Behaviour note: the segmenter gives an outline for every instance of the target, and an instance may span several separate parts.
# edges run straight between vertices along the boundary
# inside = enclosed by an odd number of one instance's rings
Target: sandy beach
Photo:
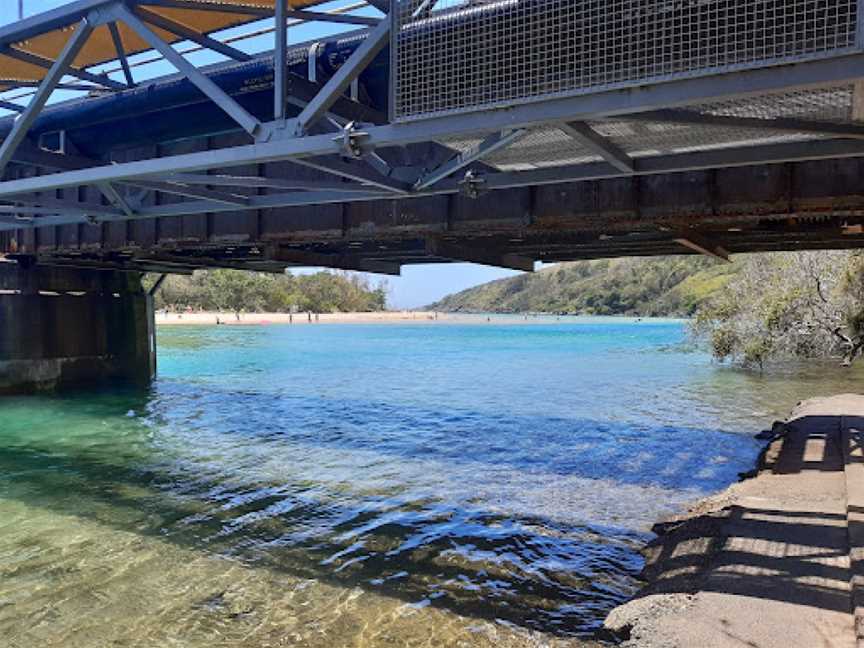
[[[355,313],[329,313],[321,314],[297,313],[292,315],[287,313],[241,313],[239,317],[233,312],[196,312],[180,313],[157,311],[155,318],[157,325],[193,325],[197,326],[221,324],[226,325],[251,325],[329,323],[378,323],[445,320],[449,316],[445,314],[421,311],[394,311]]]
[[[403,310],[399,311],[336,313],[309,314],[305,312],[292,315],[285,313],[242,313],[238,319],[234,312],[186,312],[182,313],[157,311],[155,318],[157,325],[173,326],[178,325],[205,326],[218,324],[247,326],[297,324],[343,324],[347,323],[390,324],[422,323],[471,324],[481,325],[490,324],[523,325],[570,323],[610,323],[639,325],[645,323],[657,323],[679,321],[672,318],[652,318],[617,316],[594,316],[539,314],[507,314],[453,313]]]

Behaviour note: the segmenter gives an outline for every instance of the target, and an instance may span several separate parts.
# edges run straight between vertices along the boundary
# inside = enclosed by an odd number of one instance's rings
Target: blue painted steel
[[[185,78],[174,76],[144,83],[134,88],[98,97],[87,97],[47,107],[33,125],[29,133],[34,137],[63,130],[82,153],[95,156],[114,149],[214,134],[236,130],[236,124]],[[248,62],[222,64],[203,70],[206,75],[261,121],[270,121],[273,117],[273,56],[263,56]],[[360,78],[361,97],[367,105],[381,112],[387,112],[389,54],[385,51],[377,57]],[[318,82],[326,82],[362,42],[363,34],[325,41],[317,50],[316,70]],[[304,79],[308,78],[308,45],[292,48],[288,56],[290,72]],[[0,137],[5,137],[11,130],[14,117],[0,119]],[[300,109],[289,105],[288,117],[296,116]]]

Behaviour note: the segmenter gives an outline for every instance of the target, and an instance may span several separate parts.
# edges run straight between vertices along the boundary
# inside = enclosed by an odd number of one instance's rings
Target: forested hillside
[[[739,264],[727,264],[703,257],[680,256],[648,259],[632,258],[564,263],[536,272],[493,282],[446,297],[428,308],[448,312],[494,312],[498,313],[535,312],[583,314],[657,316],[666,315],[687,316],[693,314],[706,299],[723,287],[738,270]]]

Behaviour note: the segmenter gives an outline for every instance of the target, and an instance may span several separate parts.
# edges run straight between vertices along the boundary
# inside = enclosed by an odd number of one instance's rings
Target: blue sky
[[[390,306],[397,308],[414,308],[428,304],[448,294],[492,280],[520,274],[516,272],[468,264],[450,264],[446,265],[421,265],[403,268],[403,277],[391,277],[387,279],[390,289]],[[315,24],[289,29],[289,41],[299,42],[317,38],[339,30],[340,26],[326,27]],[[24,0],[25,17],[67,4],[67,0]],[[174,72],[173,68],[163,63],[159,63],[135,68],[135,75],[137,80]],[[0,25],[17,21],[17,0],[0,0]],[[234,44],[239,48],[251,53],[272,48],[271,37],[261,37]],[[208,52],[190,55],[190,61],[200,65],[217,61],[221,58]],[[251,28],[248,26],[237,30],[229,30],[221,36],[230,36]],[[348,2],[331,2],[321,8],[342,6]],[[15,96],[14,92],[5,94],[6,99]],[[63,93],[56,93],[58,99],[66,98]],[[120,73],[111,75],[122,81]],[[18,103],[26,103],[26,98],[19,98]],[[370,15],[375,15],[375,10],[369,9]],[[263,21],[259,26],[267,26],[267,21]],[[146,53],[139,58],[150,58]]]

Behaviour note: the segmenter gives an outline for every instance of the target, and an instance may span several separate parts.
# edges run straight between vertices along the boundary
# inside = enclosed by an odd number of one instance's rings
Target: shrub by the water
[[[692,324],[694,334],[708,341],[716,359],[748,366],[764,367],[765,362],[787,358],[837,358],[847,365],[860,356],[864,347],[864,255],[859,252],[820,251],[743,256],[738,259],[739,269],[723,290],[718,292],[698,309]]]
[[[864,341],[864,253],[825,251],[821,252],[739,255],[729,264],[693,256],[588,261],[559,264],[536,273],[495,281],[447,297],[427,308],[453,312],[521,312],[596,315],[671,316],[693,317],[692,330],[708,344],[716,359],[749,366],[763,366],[766,362],[788,358],[837,358],[848,365],[863,353]]]

